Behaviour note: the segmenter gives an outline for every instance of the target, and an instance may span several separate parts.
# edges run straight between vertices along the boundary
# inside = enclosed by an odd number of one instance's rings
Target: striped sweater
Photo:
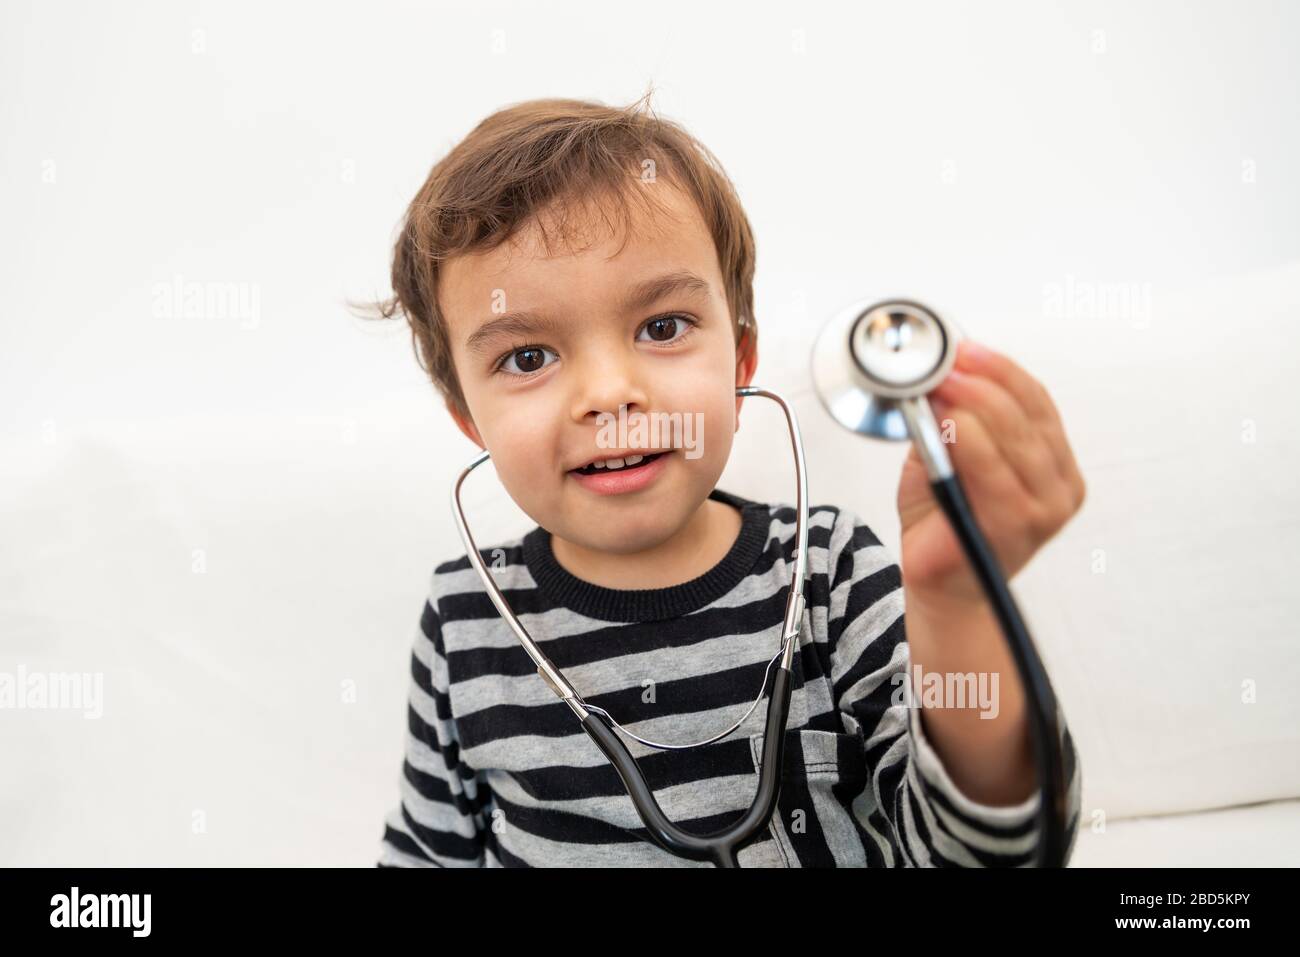
[[[828,505],[810,508],[806,608],[792,675],[792,693],[779,804],[768,828],[738,854],[739,866],[1018,866],[1030,862],[1036,845],[1038,793],[1016,806],[990,806],[971,800],[956,787],[923,732],[918,709],[899,702],[897,674],[910,674],[900,568],[869,528],[847,510]],[[651,843],[620,780],[567,706],[554,695],[491,602],[467,557],[437,565],[414,639],[399,801],[386,818],[377,866],[709,866],[681,859]],[[756,696],[778,644],[792,570],[795,509],[758,503],[716,489],[709,496],[740,509],[743,526],[732,548],[714,568],[687,583],[659,589],[621,590],[596,586],[572,575],[554,559],[549,532],[541,528],[482,554],[522,624],[584,697],[644,738],[671,743],[703,740],[738,720]],[[701,834],[729,825],[754,799],[767,698],[740,728],[722,741],[683,751],[657,751],[625,738],[666,815],[687,829]],[[1081,774],[1071,735],[1058,711],[1067,772],[1070,848],[1077,833]]]

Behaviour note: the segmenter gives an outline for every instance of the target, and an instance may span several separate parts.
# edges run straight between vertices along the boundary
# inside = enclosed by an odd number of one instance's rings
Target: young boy
[[[538,525],[530,533],[482,553],[519,620],[586,699],[641,736],[671,743],[699,741],[736,722],[756,697],[778,643],[793,559],[794,509],[746,500],[717,488],[743,406],[734,389],[751,382],[759,360],[753,302],[754,240],[734,189],[712,155],[679,126],[643,112],[566,99],[519,104],[488,117],[435,166],[407,212],[391,270],[395,295],[381,311],[407,317],[421,358],[459,427],[491,460],[507,492]],[[780,802],[768,828],[739,853],[739,866],[981,866],[1027,864],[1036,850],[1038,795],[1022,686],[1004,640],[913,453],[899,483],[902,567],[853,513],[827,504],[810,509],[807,600],[795,661]],[[615,771],[542,679],[463,556],[436,566],[414,643],[400,805],[387,817],[379,866],[693,866],[651,843]],[[1042,387],[1003,355],[963,347],[956,370],[933,398],[958,437],[950,451],[978,518],[1010,576],[1079,509],[1085,489],[1054,406]],[[690,831],[706,833],[731,823],[754,798],[765,702],[735,734],[683,752],[630,746],[667,816]],[[610,446],[610,417],[675,414],[700,426],[689,449],[668,441]],[[932,675],[978,677],[979,705],[905,694],[904,683]],[[1081,778],[1073,741],[1060,714],[1067,777],[1070,845],[1077,830]]]

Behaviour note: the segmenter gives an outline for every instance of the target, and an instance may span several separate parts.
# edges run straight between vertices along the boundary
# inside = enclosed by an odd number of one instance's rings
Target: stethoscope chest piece
[[[926,395],[947,376],[955,361],[959,330],[938,313],[912,300],[863,300],[844,309],[825,325],[815,344],[812,357],[812,377],[820,399],[833,419],[851,432],[891,441],[907,441],[911,436],[899,401]]]

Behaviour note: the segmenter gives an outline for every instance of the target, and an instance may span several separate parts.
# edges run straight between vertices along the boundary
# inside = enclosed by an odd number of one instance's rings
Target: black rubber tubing
[[[932,489],[948,519],[995,612],[1012,652],[1025,690],[1041,796],[1039,814],[1040,836],[1035,863],[1041,867],[1063,867],[1066,848],[1066,791],[1056,698],[1048,676],[1011,594],[999,562],[977,525],[959,479],[955,475],[932,483]]]
[[[780,790],[785,734],[790,698],[790,673],[777,664],[768,708],[761,768],[755,798],[748,811],[736,822],[716,832],[705,835],[694,835],[672,823],[662,811],[631,753],[616,732],[601,715],[589,712],[582,722],[584,728],[617,771],[639,815],[655,842],[668,851],[691,860],[712,861],[717,867],[738,867],[736,852],[768,825],[777,801]]]

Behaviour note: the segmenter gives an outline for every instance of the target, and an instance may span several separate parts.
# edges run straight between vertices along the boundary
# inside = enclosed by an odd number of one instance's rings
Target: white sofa
[[[400,332],[364,345],[394,369],[392,388],[380,398],[313,416],[274,411],[217,418],[156,413],[130,421],[94,418],[7,435],[0,500],[0,670],[103,673],[102,718],[49,710],[5,713],[7,773],[0,775],[0,864],[112,865],[370,864],[397,785],[404,721],[407,657],[431,567],[460,552],[448,507],[449,482],[475,449],[451,427],[417,373]],[[1050,338],[1025,335],[1015,355],[1053,389],[1090,484],[1086,508],[1013,584],[1051,670],[1081,753],[1085,818],[1074,865],[1296,864],[1300,857],[1300,722],[1293,572],[1298,514],[1290,350],[1251,352],[1234,338],[1212,344],[1188,336],[1161,365],[1150,355],[1053,351]],[[813,499],[851,507],[894,543],[893,491],[904,448],[854,440],[821,415],[800,361],[807,344],[768,338],[760,380],[794,396],[805,428]],[[747,406],[723,487],[756,498],[788,498],[788,472],[770,450],[783,449],[776,410]],[[486,472],[466,489],[473,523],[482,544],[515,535],[529,524]],[[1299,287],[1295,269],[1270,277],[1240,323],[1261,342],[1281,329]],[[1206,397],[1192,386],[1219,365],[1252,371],[1241,391]],[[1259,441],[1242,444],[1241,419],[1255,418]],[[1220,304],[1201,295],[1206,318]]]

